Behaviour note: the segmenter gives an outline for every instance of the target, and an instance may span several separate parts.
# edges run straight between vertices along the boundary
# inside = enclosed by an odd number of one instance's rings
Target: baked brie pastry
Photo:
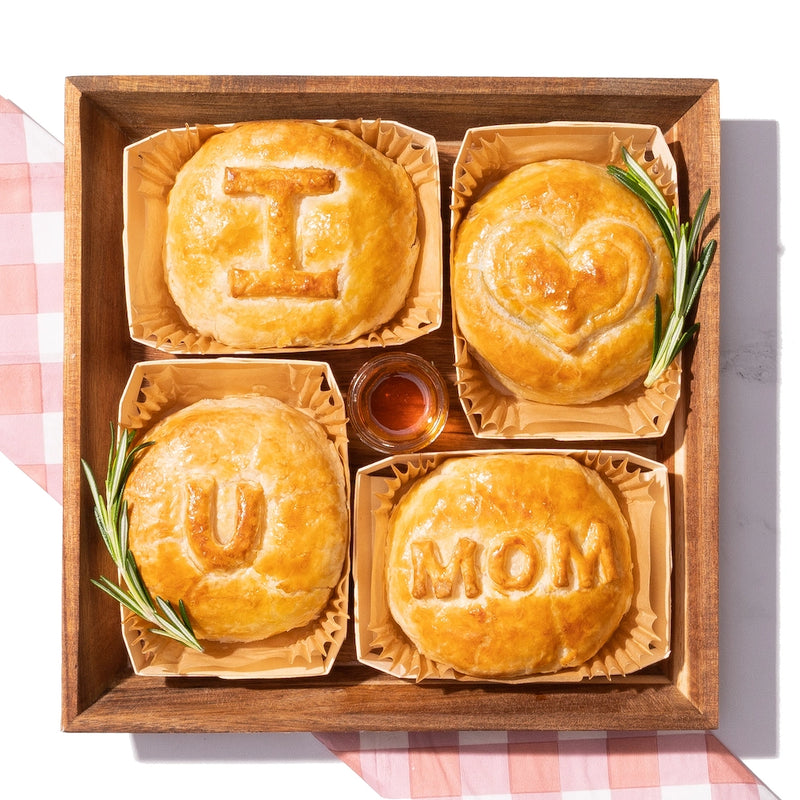
[[[653,217],[642,201],[599,166],[577,160],[564,159],[530,163],[510,173],[474,203],[456,231],[452,284],[456,323],[478,363],[488,375],[515,396],[531,401],[563,405],[587,404],[607,397],[644,378],[650,363],[655,321],[655,295],[659,295],[665,320],[672,309],[672,262],[669,249]]]
[[[473,677],[508,679],[579,666],[593,657],[615,631],[632,603],[634,582],[629,529],[615,496],[599,474],[567,456],[544,454],[495,454],[452,457],[412,484],[389,515],[385,579],[390,614],[419,653],[442,666]]]
[[[405,169],[348,131],[313,122],[287,120],[244,123],[209,138],[178,173],[168,198],[164,257],[166,282],[172,297],[191,329],[233,348],[251,350],[297,346],[322,346],[346,343],[390,321],[406,302],[418,258],[416,191]]]
[[[341,577],[348,544],[349,528],[343,464],[320,424],[302,412],[270,397],[248,395],[200,401],[172,414],[153,427],[143,440],[155,443],[143,449],[128,479],[125,496],[129,505],[130,546],[149,591],[175,603],[183,599],[198,639],[227,642],[253,642],[308,624],[321,614]]]

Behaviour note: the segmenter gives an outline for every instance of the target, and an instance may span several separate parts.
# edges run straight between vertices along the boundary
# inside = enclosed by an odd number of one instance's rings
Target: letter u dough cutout
[[[672,262],[668,247],[653,217],[642,201],[598,166],[577,160],[564,159],[531,163],[513,171],[477,200],[457,229],[453,263],[453,299],[458,327],[483,369],[514,395],[532,401],[564,405],[583,404],[600,400],[628,387],[647,373],[652,350],[655,296],[659,294],[665,320],[672,308]]]
[[[175,603],[183,599],[199,639],[236,642],[256,641],[307,624],[321,614],[342,574],[350,534],[343,464],[320,424],[306,414],[271,397],[241,396],[216,400],[203,400],[171,414],[151,429],[143,441],[155,442],[141,452],[128,480],[125,495],[129,505],[130,546],[149,591]]]
[[[390,513],[386,547],[385,584],[390,613],[411,643],[423,655],[445,667],[473,677],[514,678],[577,666],[592,658],[615,631],[632,603],[634,582],[629,529],[615,496],[599,474],[567,456],[544,454],[489,454],[451,458],[414,482]]]
[[[244,123],[211,137],[179,171],[168,199],[166,240],[164,254],[166,282],[178,308],[193,329],[229,346],[245,350],[303,346],[322,346],[346,343],[388,322],[404,306],[418,258],[416,191],[405,169],[348,131],[309,121],[284,120]]]

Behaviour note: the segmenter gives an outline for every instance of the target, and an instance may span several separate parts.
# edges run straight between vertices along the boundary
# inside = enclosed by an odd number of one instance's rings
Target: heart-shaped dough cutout
[[[489,292],[510,316],[529,326],[535,326],[555,345],[565,352],[571,352],[582,343],[621,321],[637,304],[647,289],[655,257],[648,242],[637,229],[626,223],[607,219],[588,221],[571,239],[546,221],[527,215],[520,215],[497,228],[487,243],[487,267],[483,276]]]

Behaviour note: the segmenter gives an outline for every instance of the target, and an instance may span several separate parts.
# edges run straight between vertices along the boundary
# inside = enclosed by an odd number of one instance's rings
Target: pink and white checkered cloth
[[[709,732],[681,732],[452,732],[430,733],[361,733],[343,734],[316,734],[317,738],[367,782],[382,797],[400,800],[482,798],[497,800],[776,800],[775,796]]]
[[[64,179],[63,146],[12,104],[0,97],[0,451],[58,500],[62,500],[63,273]]]
[[[314,735],[383,797],[407,799],[491,798],[502,800],[776,800],[773,794],[710,733],[524,732],[356,733]],[[60,502],[62,498],[63,237],[63,146],[26,116],[19,108],[0,97],[0,451]]]

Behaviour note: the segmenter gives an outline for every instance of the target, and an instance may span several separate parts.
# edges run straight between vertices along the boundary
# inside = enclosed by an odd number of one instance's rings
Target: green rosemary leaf
[[[180,600],[181,615],[176,613],[170,603],[158,596],[156,600],[161,612],[162,618],[165,622],[159,629],[154,629],[153,632],[178,640],[195,649],[202,649],[194,635],[188,620],[183,602]]]
[[[136,601],[140,606],[145,608],[153,606],[152,598],[147,588],[142,579],[133,555],[130,551],[126,551],[123,572],[129,593]]]
[[[648,205],[657,210],[659,214],[666,219],[670,219],[671,215],[670,208],[662,194],[647,172],[629,152],[623,148],[623,155],[628,171],[632,174],[633,178],[640,187],[641,192],[648,197]]]
[[[715,240],[711,240],[705,246],[702,251],[696,268],[692,276],[689,288],[689,297],[688,304],[690,308],[693,307],[697,299],[704,280],[713,260],[715,253],[717,244]]]
[[[81,462],[93,498],[95,503],[95,515],[100,518],[98,510],[102,503],[102,498],[100,497],[96,482],[90,468],[85,460],[81,458]]]
[[[704,193],[693,218],[688,223],[680,223],[675,208],[669,206],[655,183],[647,172],[623,147],[622,154],[626,169],[611,164],[607,168],[609,173],[644,202],[659,227],[670,250],[673,264],[673,309],[664,328],[660,298],[656,296],[654,327],[654,344],[650,367],[644,381],[646,387],[652,386],[674,360],[699,329],[699,322],[687,326],[687,318],[694,307],[716,251],[716,240],[711,240],[697,253],[710,196],[710,189]]]
[[[688,255],[687,242],[685,236],[685,230],[679,231],[679,238],[677,254],[674,260],[673,301],[673,316],[682,316],[686,313],[683,307],[684,301],[686,280],[688,269]]]
[[[142,608],[130,595],[125,592],[116,584],[115,584],[102,575],[100,579],[90,579],[93,584],[105,592],[118,602],[134,613],[139,614],[142,612]]]
[[[656,293],[655,302],[655,321],[653,335],[653,345],[651,362],[654,361],[659,350],[661,341],[662,325],[662,311],[660,298]]]
[[[608,165],[608,171],[641,199],[650,211],[659,227],[674,259],[677,251],[677,241],[675,237],[675,220],[673,210],[667,204],[661,193],[638,162],[623,148],[622,152],[623,158],[627,166],[627,170],[614,165]]]
[[[129,523],[127,511],[127,503],[123,502],[120,507],[120,514],[118,520],[118,538],[120,553],[129,553],[128,541]]]
[[[692,221],[688,240],[688,244],[690,253],[694,253],[701,233],[706,211],[710,197],[710,190],[706,190],[703,196]]]
[[[168,601],[158,597],[155,603],[141,576],[135,558],[128,545],[129,524],[127,503],[124,498],[124,489],[136,456],[150,442],[133,446],[134,432],[120,427],[115,431],[113,423],[105,486],[105,497],[101,496],[96,480],[87,462],[80,459],[93,498],[95,518],[103,541],[126,587],[115,584],[104,576],[90,581],[126,608],[153,626],[150,631],[178,641],[186,646],[199,651],[204,650],[194,633],[182,599],[177,614]]]
[[[178,607],[180,616],[183,622],[186,627],[191,628],[191,625],[188,617],[188,613],[185,604],[183,600],[179,600]]]

